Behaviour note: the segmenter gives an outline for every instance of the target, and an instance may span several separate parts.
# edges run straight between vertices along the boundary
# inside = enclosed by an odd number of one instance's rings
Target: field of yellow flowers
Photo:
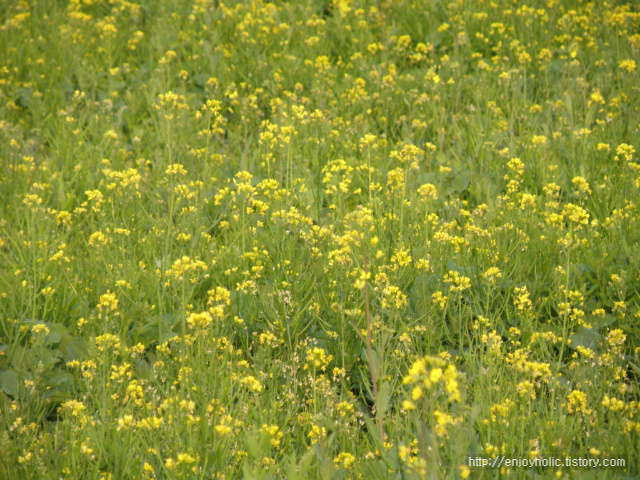
[[[640,7],[632,0],[293,0],[271,3],[261,0],[6,0],[0,6],[0,346],[0,479],[348,479],[639,478],[640,468]],[[523,466],[508,460],[562,459],[562,463]],[[564,462],[568,458],[590,460],[590,468]]]

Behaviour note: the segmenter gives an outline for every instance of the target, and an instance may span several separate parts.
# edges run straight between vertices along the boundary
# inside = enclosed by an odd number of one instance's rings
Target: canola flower
[[[438,384],[442,384],[447,394],[449,402],[456,402],[460,401],[460,394],[458,376],[455,366],[446,363],[443,359],[436,357],[425,357],[413,363],[408,373],[403,379],[402,384],[413,386],[411,397],[413,401],[409,400],[404,400],[403,407],[407,410],[412,410],[416,408],[414,401],[419,400],[425,396],[425,391],[429,391],[433,388],[437,388]]]
[[[100,0],[37,3],[9,0],[0,33],[4,48],[0,71],[0,315],[0,478],[225,478],[256,477],[368,478],[383,465],[389,476],[474,478],[469,456],[625,457],[626,465],[610,471],[613,477],[638,477],[638,452],[630,447],[640,431],[637,321],[640,317],[634,254],[638,240],[640,118],[637,59],[640,19],[634,5],[608,2],[379,2],[374,5],[353,0],[271,2]],[[572,479],[581,472],[562,468],[534,473]],[[489,474],[517,478],[523,470],[505,465]]]

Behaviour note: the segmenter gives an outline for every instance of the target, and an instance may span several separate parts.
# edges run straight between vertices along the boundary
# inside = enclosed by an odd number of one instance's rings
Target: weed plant
[[[6,0],[0,7],[0,477],[4,479],[277,479],[639,478],[640,472],[640,301],[640,110],[640,12],[635,2],[560,0],[351,0],[278,2],[219,0]],[[469,458],[624,459],[624,467],[473,467]]]

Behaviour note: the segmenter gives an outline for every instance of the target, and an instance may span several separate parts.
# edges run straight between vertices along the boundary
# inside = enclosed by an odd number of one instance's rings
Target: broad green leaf
[[[248,452],[252,458],[259,458],[261,454],[261,450],[257,438],[257,436],[252,433],[248,432],[245,436],[245,446]]]
[[[591,328],[581,327],[575,334],[570,337],[571,341],[570,345],[574,350],[578,347],[587,348],[595,350],[600,339],[600,334]]]
[[[466,169],[456,175],[450,183],[447,189],[446,188],[446,193],[462,193],[470,186],[471,172]]]
[[[16,396],[19,390],[20,380],[21,378],[19,374],[13,370],[6,370],[0,374],[0,387],[7,395]]]
[[[383,419],[388,407],[391,396],[391,383],[384,381],[378,390],[378,395],[376,407],[376,418],[378,422],[382,422]]]

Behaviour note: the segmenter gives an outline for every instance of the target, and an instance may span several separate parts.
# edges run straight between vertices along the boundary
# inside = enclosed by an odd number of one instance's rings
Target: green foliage
[[[598,478],[636,478],[639,474],[640,278],[640,104],[639,85],[640,13],[632,2],[518,1],[302,0],[287,2],[195,0],[73,0],[69,2],[9,0],[0,5],[0,441],[0,478],[436,479],[445,478],[589,478],[585,468],[470,467],[470,457],[625,459],[625,467],[597,468]]]

